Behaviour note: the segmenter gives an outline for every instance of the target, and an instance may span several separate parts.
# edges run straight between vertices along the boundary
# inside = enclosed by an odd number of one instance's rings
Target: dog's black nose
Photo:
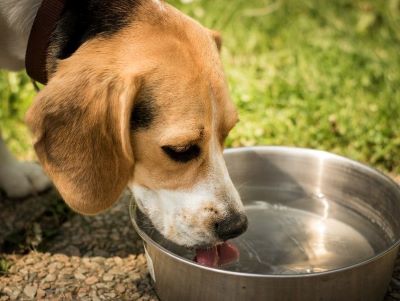
[[[246,231],[248,226],[248,221],[246,215],[245,215],[241,213],[236,213],[230,215],[226,218],[223,220],[216,223],[215,224],[215,231],[217,235],[220,239],[225,241],[227,240],[238,236]]]

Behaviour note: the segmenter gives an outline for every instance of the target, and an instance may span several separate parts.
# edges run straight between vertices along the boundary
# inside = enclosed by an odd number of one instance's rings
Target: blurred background
[[[379,0],[373,1],[341,0],[329,1],[307,0],[242,0],[226,1],[204,0],[171,0],[170,3],[207,26],[221,32],[223,39],[222,58],[229,83],[232,97],[239,110],[241,120],[229,137],[226,146],[273,145],[286,145],[307,147],[331,151],[372,165],[387,172],[400,173],[400,0]],[[0,121],[4,138],[16,155],[22,159],[35,159],[29,134],[23,123],[23,117],[35,94],[32,84],[25,74],[0,71]]]

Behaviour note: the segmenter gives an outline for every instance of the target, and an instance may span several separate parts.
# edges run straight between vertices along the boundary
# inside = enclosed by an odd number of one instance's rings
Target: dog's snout
[[[248,221],[246,216],[242,213],[237,213],[229,215],[226,219],[223,220],[216,223],[215,224],[215,230],[217,237],[225,241],[227,240],[238,236],[246,231],[248,226]]]

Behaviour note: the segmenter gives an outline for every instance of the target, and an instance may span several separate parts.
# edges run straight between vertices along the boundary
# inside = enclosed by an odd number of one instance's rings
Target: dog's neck
[[[43,0],[0,0],[0,68],[4,68],[12,70],[19,70],[24,68],[25,56],[28,41],[31,28],[38,9],[42,1]]]

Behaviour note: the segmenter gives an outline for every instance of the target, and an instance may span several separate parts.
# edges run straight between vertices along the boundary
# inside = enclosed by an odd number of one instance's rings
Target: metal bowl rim
[[[157,249],[173,259],[185,264],[189,264],[192,268],[199,268],[211,272],[227,275],[254,278],[283,278],[288,279],[292,278],[313,277],[318,277],[346,271],[363,266],[378,260],[395,249],[400,246],[400,237],[392,243],[392,245],[385,250],[369,258],[357,263],[345,267],[309,274],[290,274],[286,275],[280,274],[267,274],[247,273],[237,272],[208,267],[201,265],[177,255],[164,248],[152,239],[144,232],[138,226],[134,217],[134,209],[135,205],[134,197],[131,195],[129,206],[129,213],[131,221],[135,229],[144,241],[151,244]],[[332,153],[326,151],[306,148],[279,146],[254,146],[250,147],[242,147],[225,149],[224,153],[235,153],[245,151],[261,150],[266,151],[282,151],[291,153],[301,151],[302,153],[313,154],[319,153],[324,156],[343,161],[351,164],[382,178],[387,181],[396,189],[400,192],[400,186],[390,178],[381,172],[375,169],[357,161]]]

